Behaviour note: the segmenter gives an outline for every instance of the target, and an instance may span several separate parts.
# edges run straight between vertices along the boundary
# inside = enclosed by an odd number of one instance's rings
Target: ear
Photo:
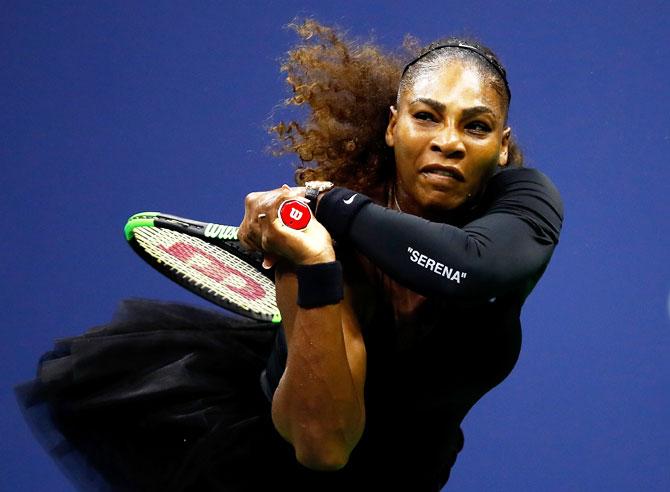
[[[508,164],[509,146],[511,135],[511,127],[506,127],[503,131],[500,151],[499,158],[499,163],[498,163],[500,167],[504,167]]]
[[[394,147],[394,133],[395,127],[397,123],[398,117],[398,111],[394,106],[390,106],[389,121],[385,134],[385,141],[389,147]]]

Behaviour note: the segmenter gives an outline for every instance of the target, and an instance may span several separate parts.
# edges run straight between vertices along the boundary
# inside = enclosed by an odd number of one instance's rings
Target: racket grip
[[[312,219],[312,213],[308,205],[301,201],[293,199],[289,199],[281,203],[278,209],[278,216],[282,224],[295,230],[304,230]]]

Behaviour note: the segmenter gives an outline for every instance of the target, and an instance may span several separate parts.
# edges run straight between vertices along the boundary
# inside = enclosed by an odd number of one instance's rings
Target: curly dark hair
[[[405,63],[430,49],[435,43],[422,50],[414,38],[407,36],[402,50],[396,53],[387,52],[371,42],[358,43],[348,39],[344,33],[311,19],[288,25],[297,32],[302,41],[291,50],[281,68],[287,75],[286,79],[294,94],[284,102],[286,106],[307,106],[308,111],[302,121],[281,121],[269,129],[275,134],[274,155],[296,153],[301,162],[295,173],[296,184],[301,185],[310,180],[329,180],[357,191],[374,194],[373,190],[381,190],[394,179],[395,167],[393,150],[386,145],[384,137],[389,117],[389,107],[395,104],[398,94],[417,73],[434,63],[441,50],[431,53],[415,64],[402,76]],[[458,54],[449,56],[466,56],[496,83],[490,64],[474,53]],[[515,142],[510,142],[508,165],[521,166],[523,161],[521,152]],[[484,49],[499,63],[492,51],[477,43]]]

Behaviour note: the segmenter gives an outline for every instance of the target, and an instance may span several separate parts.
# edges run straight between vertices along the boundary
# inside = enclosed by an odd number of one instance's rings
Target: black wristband
[[[338,260],[333,262],[298,266],[296,270],[298,282],[298,287],[297,304],[303,308],[313,308],[327,305],[336,304],[343,299],[343,279],[341,263]]]
[[[353,219],[360,209],[372,200],[368,197],[345,188],[336,187],[332,189],[320,199],[316,215],[317,219],[329,232],[334,239],[340,240],[345,238]]]

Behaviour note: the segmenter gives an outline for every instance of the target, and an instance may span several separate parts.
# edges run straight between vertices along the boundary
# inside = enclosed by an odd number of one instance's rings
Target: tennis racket
[[[125,237],[134,251],[154,268],[192,292],[232,312],[260,321],[281,322],[281,315],[276,304],[273,272],[262,268],[262,254],[245,250],[237,239],[238,227],[213,223],[207,223],[155,212],[142,212],[130,217],[125,227]]]

